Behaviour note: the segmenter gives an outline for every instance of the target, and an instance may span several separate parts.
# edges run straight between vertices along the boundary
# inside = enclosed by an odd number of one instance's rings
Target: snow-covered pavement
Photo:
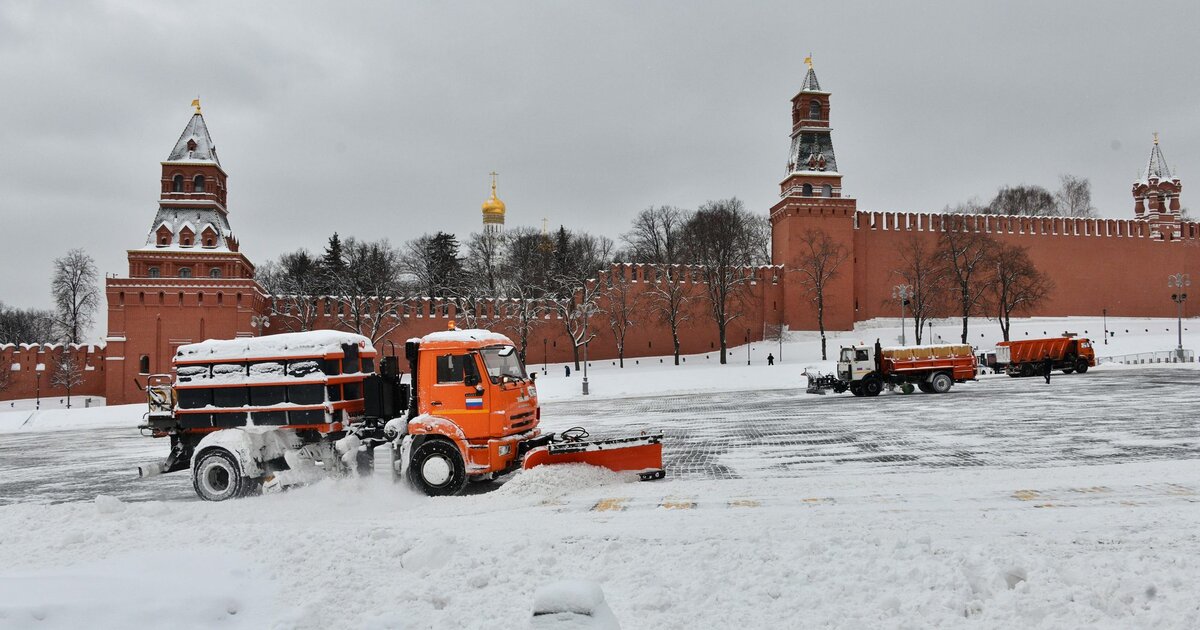
[[[1200,621],[1195,585],[1200,578],[1200,430],[1190,410],[1200,371],[1172,368],[1106,368],[1051,381],[1000,377],[955,387],[949,395],[813,396],[786,390],[548,403],[543,413],[550,430],[583,423],[602,433],[657,426],[667,430],[666,460],[674,476],[662,482],[636,483],[599,469],[564,467],[523,472],[491,492],[447,499],[426,499],[386,479],[328,481],[287,493],[217,505],[193,501],[186,474],[137,481],[132,465],[165,452],[165,443],[123,428],[0,435],[0,563],[0,627],[234,627],[527,628],[533,595],[542,585],[569,577],[598,581],[623,628],[922,627],[976,623],[983,627],[1195,627]]]

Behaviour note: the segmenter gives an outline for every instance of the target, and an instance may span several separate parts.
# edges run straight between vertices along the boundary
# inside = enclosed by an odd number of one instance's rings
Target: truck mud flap
[[[662,433],[599,440],[554,442],[531,449],[524,459],[523,468],[528,469],[542,465],[581,463],[602,467],[615,471],[637,471],[642,480],[660,479],[665,476],[662,461]]]

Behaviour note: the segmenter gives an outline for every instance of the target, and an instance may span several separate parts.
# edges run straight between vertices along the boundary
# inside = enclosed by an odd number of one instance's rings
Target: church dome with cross
[[[497,173],[492,172],[491,195],[481,206],[484,227],[485,231],[499,231],[503,229],[504,219],[506,208],[505,204],[498,198],[496,193],[497,183]]]

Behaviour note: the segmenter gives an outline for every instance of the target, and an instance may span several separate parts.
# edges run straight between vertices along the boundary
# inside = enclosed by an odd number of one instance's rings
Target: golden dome
[[[504,215],[506,208],[505,204],[496,196],[496,173],[492,173],[491,195],[481,206],[483,213],[489,215]]]

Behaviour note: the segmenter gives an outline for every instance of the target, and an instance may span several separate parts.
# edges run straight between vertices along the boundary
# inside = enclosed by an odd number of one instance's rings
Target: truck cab
[[[837,377],[845,383],[853,383],[862,380],[877,369],[877,360],[875,347],[871,345],[857,345],[842,348],[837,366]]]
[[[538,442],[540,414],[534,378],[526,372],[515,346],[506,336],[483,330],[450,330],[407,341],[406,354],[411,366],[413,395],[405,428],[406,436],[397,446],[401,451],[398,461],[406,463],[410,481],[429,494],[455,494],[468,481],[487,481],[521,466],[521,455]]]

